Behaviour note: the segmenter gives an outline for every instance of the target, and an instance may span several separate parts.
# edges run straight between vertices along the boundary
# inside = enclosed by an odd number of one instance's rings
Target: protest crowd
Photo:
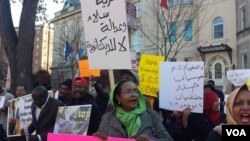
[[[107,87],[99,83],[94,76],[89,79],[82,77],[78,77],[71,79],[67,79],[59,85],[58,91],[59,93],[58,98],[48,93],[53,89],[54,93],[57,91],[50,86],[50,74],[44,70],[39,70],[35,76],[34,88],[31,94],[32,100],[30,107],[32,119],[27,127],[20,128],[19,122],[21,107],[17,107],[8,101],[24,97],[27,95],[25,86],[16,86],[16,94],[11,94],[4,90],[3,84],[1,87],[0,96],[5,96],[4,105],[0,110],[1,114],[0,126],[1,128],[1,141],[26,141],[47,141],[48,135],[50,133],[74,134],[73,131],[78,129],[77,134],[97,137],[101,139],[106,139],[109,137],[134,139],[138,141],[160,140],[165,141],[209,141],[220,140],[221,132],[221,124],[232,124],[249,125],[249,115],[245,114],[242,120],[241,110],[249,112],[250,90],[249,84],[245,83],[230,94],[226,104],[226,110],[227,114],[224,113],[224,95],[222,91],[216,89],[214,83],[211,79],[204,85],[203,96],[203,113],[192,112],[192,107],[187,106],[178,111],[165,109],[159,107],[159,102],[161,97],[153,97],[143,94],[139,88],[140,80],[136,72],[132,70],[124,70],[120,71],[120,75],[115,87],[111,88],[110,93],[106,92],[103,88]],[[83,106],[77,110],[82,110],[81,116],[85,116],[89,120],[84,120],[86,128],[82,128],[81,125],[73,122],[65,126],[66,120],[84,121],[81,117],[75,117],[75,112],[68,112],[69,115],[65,114],[60,116],[59,113],[66,113],[66,108],[62,109],[61,107],[72,107],[82,105],[91,105],[91,109],[86,109],[90,112],[84,112]],[[12,108],[20,109],[13,113],[18,115],[9,117],[8,109]],[[95,90],[95,94],[91,94],[88,90],[90,84]],[[12,135],[18,134],[18,136],[10,136]],[[86,116],[87,113],[91,116]],[[14,129],[19,128],[19,131]]]
[[[165,20],[171,27],[159,24],[162,29],[171,31],[171,36],[166,36],[163,31],[165,48],[158,49],[152,46],[157,55],[140,54],[132,59],[131,54],[128,30],[134,30],[128,28],[125,4],[120,1],[111,0],[101,1],[82,0],[81,7],[85,38],[78,41],[84,40],[84,48],[88,54],[80,58],[78,52],[79,46],[72,47],[74,42],[67,39],[62,63],[67,65],[67,57],[71,58],[69,67],[58,65],[58,68],[70,68],[75,65],[77,73],[72,70],[72,78],[68,78],[57,84],[51,85],[51,75],[48,70],[39,70],[35,73],[33,82],[11,82],[16,89],[16,93],[10,93],[0,78],[0,141],[65,141],[74,140],[101,141],[105,140],[110,141],[221,141],[223,136],[223,125],[250,125],[250,74],[245,78],[240,78],[236,71],[226,69],[231,69],[228,64],[223,73],[220,65],[220,75],[226,78],[220,81],[228,80],[233,89],[226,93],[216,86],[216,77],[209,77],[209,68],[203,57],[203,61],[192,61],[187,58],[182,62],[172,60],[166,55],[172,53],[176,55],[181,50],[171,51],[172,45],[167,53],[167,41],[177,40],[171,37],[180,32],[175,31],[178,26],[168,23],[176,20]],[[108,72],[109,76],[86,74],[95,70]],[[191,20],[185,20],[185,35],[190,35],[186,30],[192,29]],[[223,36],[223,21],[220,17],[214,24],[214,28],[222,27]],[[225,48],[232,60],[232,50],[227,49],[225,44],[221,43],[221,47]],[[81,61],[88,62],[89,68],[81,65]],[[236,86],[234,82],[238,80],[243,82]],[[157,28],[157,37],[157,44],[163,41],[158,41],[159,32]],[[166,52],[164,56],[158,56],[160,52]],[[214,47],[211,52],[218,53]],[[150,32],[156,29],[150,26]],[[145,47],[146,52],[152,48]],[[66,30],[66,26],[59,24]],[[156,19],[161,21],[157,14]],[[177,12],[178,18],[182,16]],[[232,41],[227,39],[225,43]],[[78,55],[78,60],[74,59]],[[145,14],[149,17],[154,16]],[[165,2],[163,6],[167,7]],[[110,83],[104,83],[100,80]]]

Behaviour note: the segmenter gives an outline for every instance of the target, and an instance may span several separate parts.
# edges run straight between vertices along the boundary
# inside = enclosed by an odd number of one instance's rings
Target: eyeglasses
[[[133,94],[137,96],[139,94],[139,90],[136,88],[132,89],[125,89],[121,91],[121,94],[128,95],[128,96]]]

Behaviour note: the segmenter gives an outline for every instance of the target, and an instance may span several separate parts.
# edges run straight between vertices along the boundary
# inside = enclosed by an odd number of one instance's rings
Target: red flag
[[[167,0],[161,0],[161,2],[160,6],[167,9],[168,11],[168,4]]]

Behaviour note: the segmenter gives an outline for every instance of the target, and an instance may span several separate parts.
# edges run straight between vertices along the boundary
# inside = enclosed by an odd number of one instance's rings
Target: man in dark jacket
[[[21,130],[21,134],[24,135],[29,138],[29,141],[47,141],[47,135],[49,132],[53,132],[53,129],[55,124],[58,108],[58,107],[62,105],[63,104],[59,101],[55,99],[50,97],[46,88],[47,87],[41,86],[37,86],[32,92],[32,96],[33,102],[31,106],[32,116],[32,123],[26,128]],[[30,135],[35,131],[36,131],[36,135]]]
[[[70,79],[66,79],[65,81],[60,84],[59,93],[60,91],[58,99],[63,102],[64,106],[67,106],[72,105],[73,96],[72,95],[72,80]]]
[[[87,135],[91,135],[97,131],[101,120],[101,116],[98,104],[95,101],[93,96],[88,93],[88,86],[87,82],[84,78],[80,77],[78,77],[73,80],[73,88],[72,86],[73,92],[73,100],[72,105],[84,105],[91,104],[92,106],[91,114],[90,116],[89,127],[87,133]]]

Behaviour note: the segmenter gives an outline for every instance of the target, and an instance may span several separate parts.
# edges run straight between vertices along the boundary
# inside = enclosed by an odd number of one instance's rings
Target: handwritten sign
[[[4,105],[5,100],[5,96],[0,96],[0,107],[1,109]]]
[[[227,79],[235,86],[240,86],[247,82],[247,79],[250,78],[250,69],[246,69],[242,70],[231,70],[227,71]]]
[[[57,134],[49,133],[47,137],[47,140],[50,141],[85,141],[83,140],[90,141],[104,141],[101,138],[93,136],[86,136],[78,135],[62,134]],[[118,138],[109,137],[108,137],[106,141],[135,141],[135,139]]]
[[[86,135],[88,130],[89,123],[91,112],[91,105],[80,105],[76,106],[69,106],[59,107],[56,119],[56,121],[54,129],[54,133],[73,134],[82,135]]]
[[[91,76],[100,77],[100,70],[96,69],[92,70],[89,69],[89,64],[88,60],[80,60],[78,61],[80,73],[80,77],[89,77]]]
[[[21,129],[24,128],[28,127],[31,122],[32,122],[31,105],[33,100],[31,94],[17,98],[9,101],[10,103],[10,107],[8,108],[7,129],[8,127],[7,133],[8,137],[19,136],[21,135]],[[13,119],[15,122],[15,124],[12,123]]]
[[[85,34],[86,44],[88,55],[89,63],[91,69],[131,69],[131,61],[129,45],[128,33],[128,29],[126,17],[125,1],[109,0],[81,0],[81,4]],[[118,10],[119,14],[117,15]]]
[[[138,71],[138,73],[140,80],[139,87],[143,94],[156,97],[158,96],[156,95],[159,90],[159,74],[160,62],[164,61],[164,57],[163,56],[159,56],[142,54],[140,64]]]
[[[188,107],[192,109],[192,112],[198,113],[202,113],[203,111],[203,100],[204,78],[204,63],[202,62],[165,62],[160,64],[160,99],[159,97],[160,103],[160,107],[166,109],[177,111],[182,111],[186,108]]]

